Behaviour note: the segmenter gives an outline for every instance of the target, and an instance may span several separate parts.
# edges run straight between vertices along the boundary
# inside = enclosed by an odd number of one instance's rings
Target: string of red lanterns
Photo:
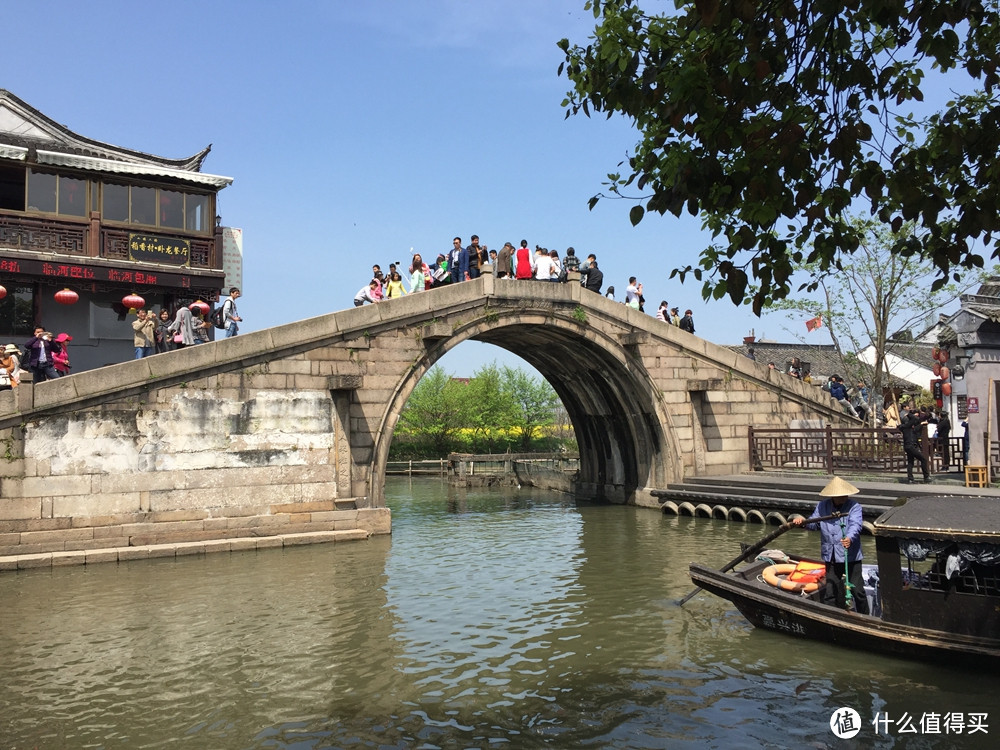
[[[942,347],[934,347],[932,354],[933,361],[932,372],[937,379],[931,381],[931,390],[936,404],[940,409],[943,405],[943,398],[950,396],[952,392],[952,384],[950,381],[951,373],[949,368],[945,364],[950,358],[950,353],[949,349]]]

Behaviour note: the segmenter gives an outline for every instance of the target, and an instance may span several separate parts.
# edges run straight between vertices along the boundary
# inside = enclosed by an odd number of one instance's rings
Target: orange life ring
[[[814,580],[807,582],[795,581],[790,579],[791,575],[805,573],[811,577],[816,575],[808,572],[817,569],[815,565],[799,563],[804,567],[800,567],[795,564],[781,564],[769,566],[765,568],[762,575],[765,582],[786,591],[798,593],[811,593],[817,591],[819,587],[819,580]],[[822,567],[825,573],[825,566]]]

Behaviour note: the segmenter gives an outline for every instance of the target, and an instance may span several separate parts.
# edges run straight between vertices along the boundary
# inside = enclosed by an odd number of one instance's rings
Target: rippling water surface
[[[579,507],[558,497],[524,491],[455,491],[435,480],[390,480],[386,492],[393,511],[393,536],[362,542],[0,575],[0,748],[45,748],[598,747],[649,748],[995,747],[1000,728],[1000,679],[880,657],[752,630],[729,604],[703,593],[681,608],[676,601],[692,589],[685,570],[693,559],[721,565],[772,529],[703,519],[665,517],[652,510],[617,507]],[[866,723],[879,711],[890,716],[988,712],[988,734],[881,733]],[[841,706],[855,707],[867,725],[854,741],[838,740],[829,730],[830,715]],[[814,551],[819,539],[795,530],[778,540],[788,551]]]

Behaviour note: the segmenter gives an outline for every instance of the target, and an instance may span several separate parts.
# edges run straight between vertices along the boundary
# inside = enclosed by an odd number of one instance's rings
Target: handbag
[[[174,343],[179,343],[177,344],[183,343],[183,337],[181,333],[178,333],[174,335],[173,339]]]

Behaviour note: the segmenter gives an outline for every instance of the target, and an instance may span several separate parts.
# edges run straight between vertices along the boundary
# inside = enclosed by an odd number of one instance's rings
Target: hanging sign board
[[[152,235],[130,234],[128,244],[130,260],[139,262],[156,263],[175,266],[187,266],[190,258],[190,241],[181,239]]]

